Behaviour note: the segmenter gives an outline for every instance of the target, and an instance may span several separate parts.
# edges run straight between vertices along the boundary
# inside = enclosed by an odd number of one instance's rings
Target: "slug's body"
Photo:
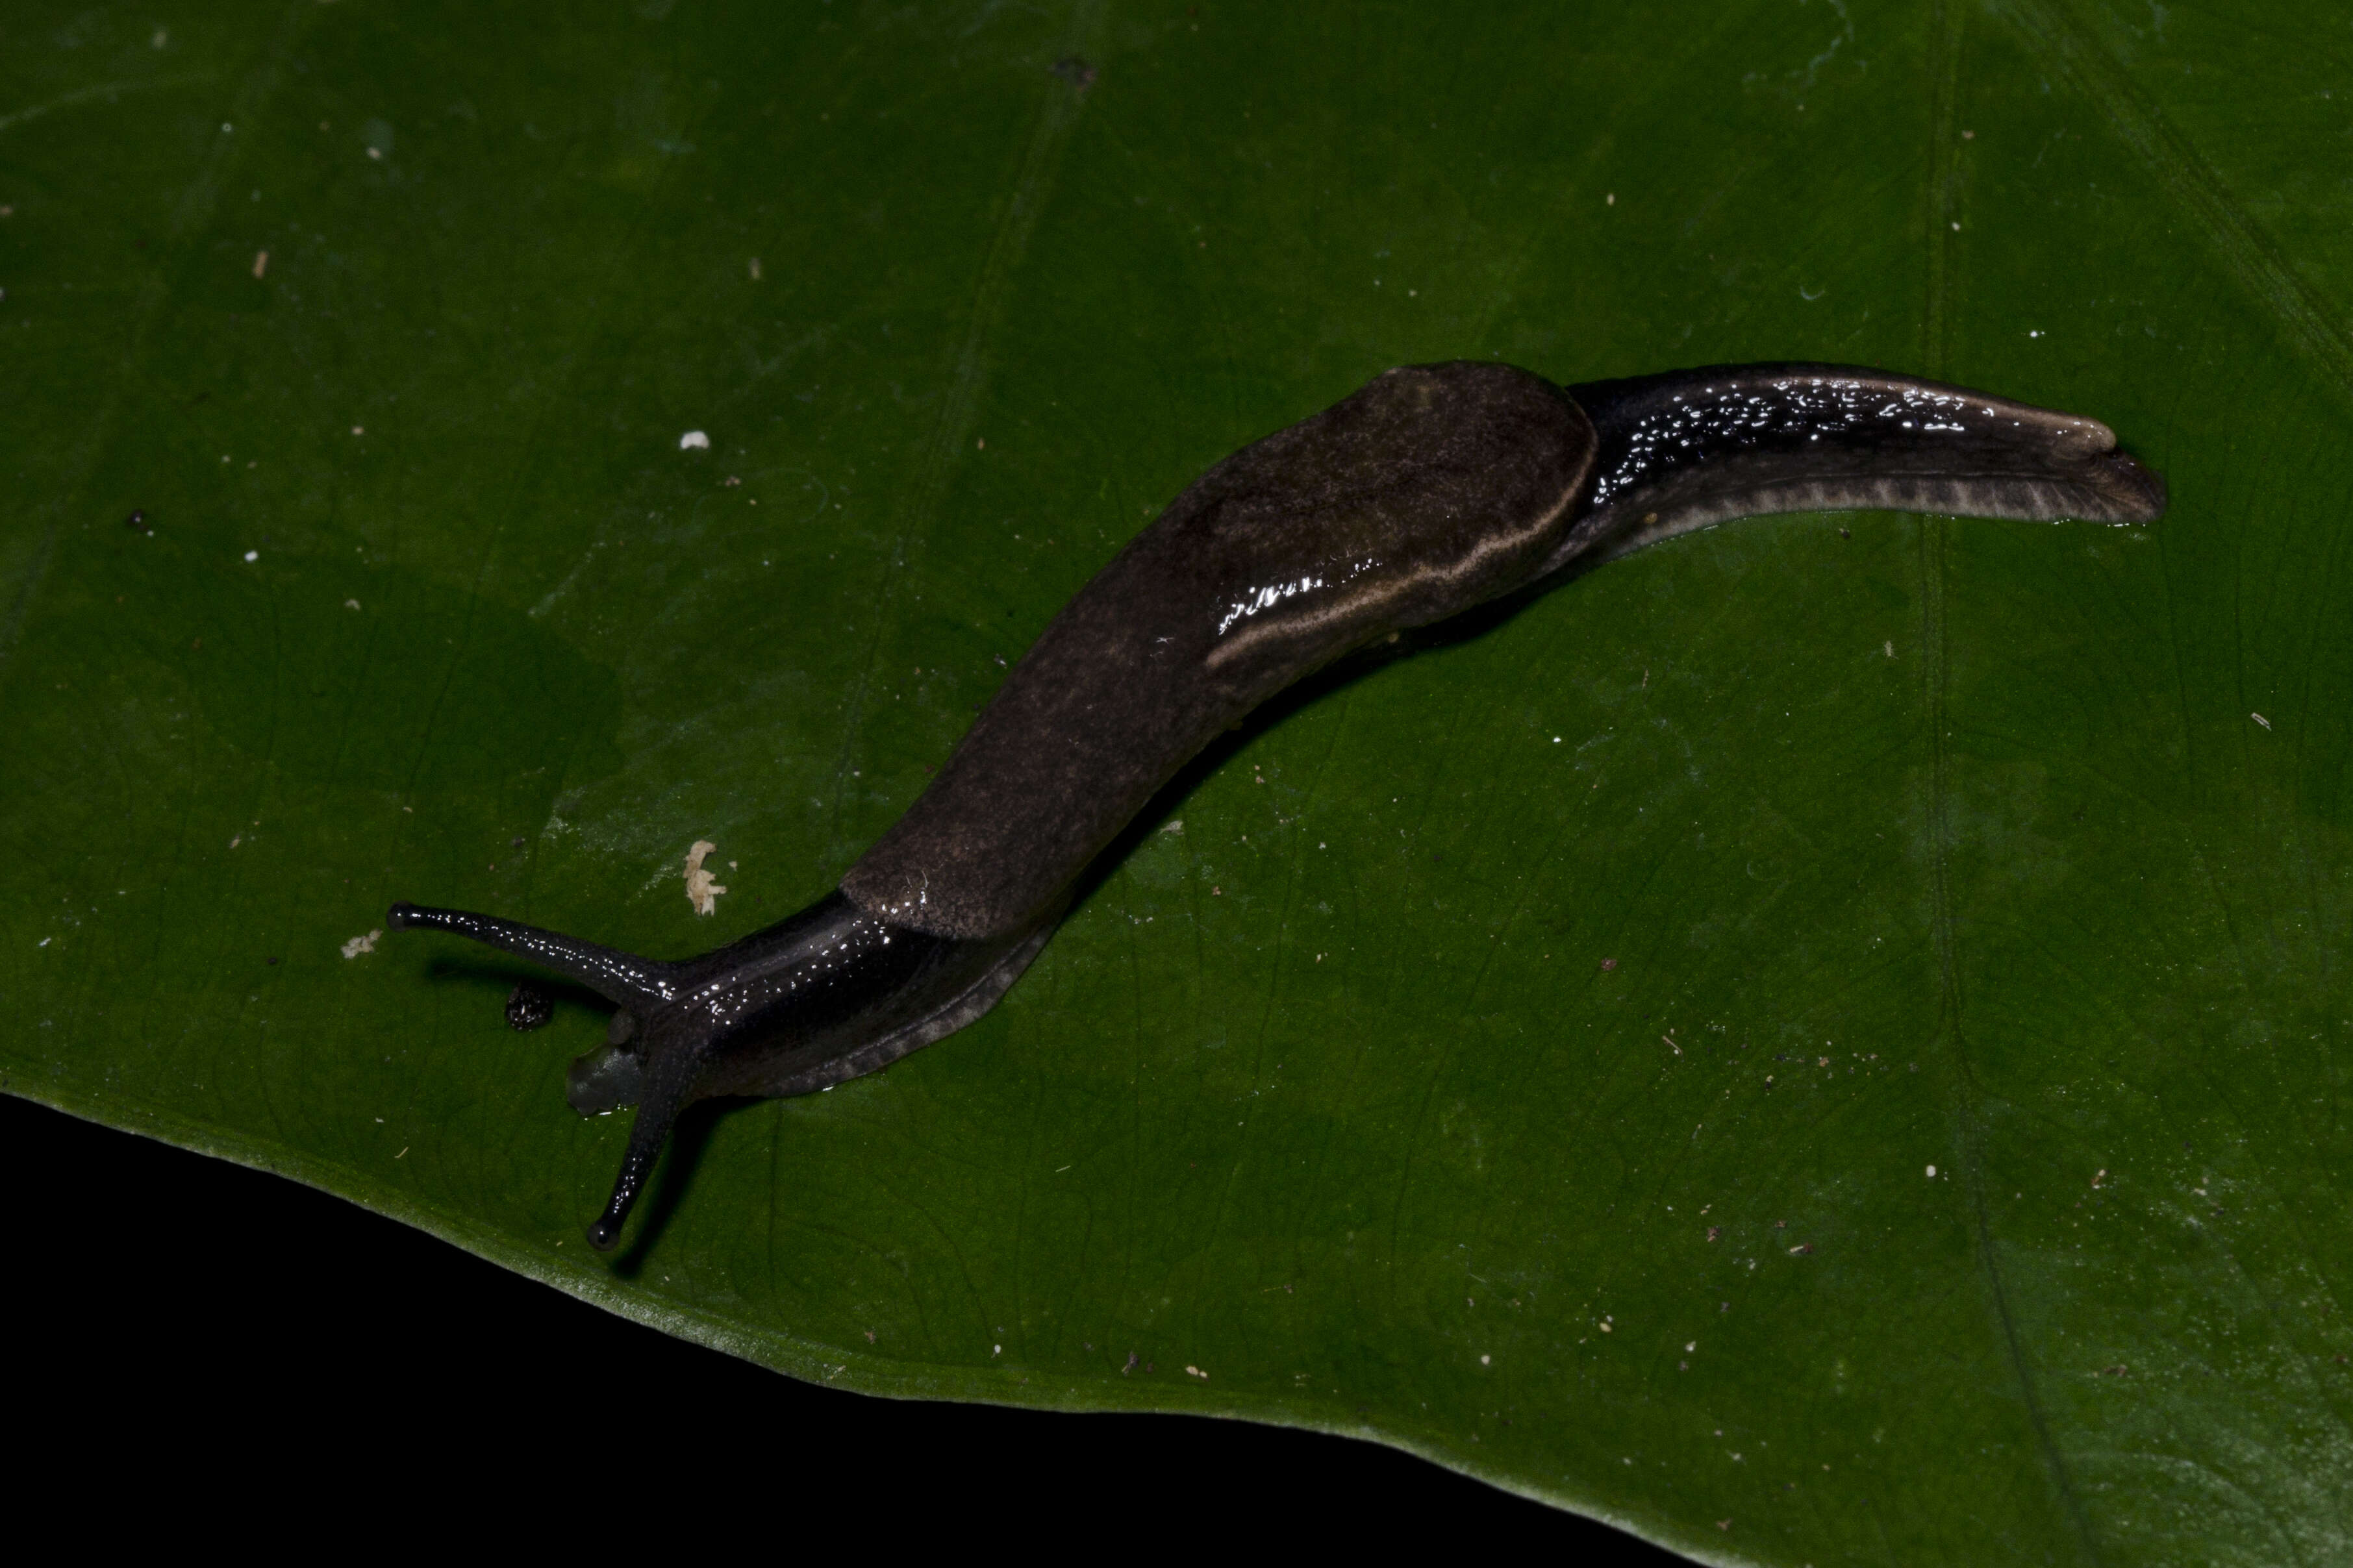
[[[1063,608],[1013,671],[928,789],[822,901],[780,924],[697,959],[660,963],[490,917],[396,904],[390,923],[454,931],[533,960],[594,987],[619,1007],[608,1046],[575,1066],[570,1099],[585,1113],[635,1101],[638,1117],[621,1174],[591,1240],[611,1246],[680,1109],[701,1097],[802,1094],[875,1069],[965,1025],[995,1004],[1050,935],[1080,873],[1188,759],[1273,694],[1344,655],[1398,632],[1440,620],[1551,575],[1733,517],[1773,511],[1872,508],[2041,520],[2151,521],[2164,510],[2164,487],[2096,422],[1875,371],[1799,363],[1721,367],[1563,388],[1509,366],[1468,362],[1391,370],[1341,404],[1240,451],[1203,475]]]

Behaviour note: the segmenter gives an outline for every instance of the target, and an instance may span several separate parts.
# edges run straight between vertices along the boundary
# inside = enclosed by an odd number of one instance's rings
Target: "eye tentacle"
[[[385,922],[392,930],[429,929],[460,935],[525,959],[584,984],[621,1008],[643,1013],[669,1002],[676,993],[685,966],[649,959],[544,929],[480,913],[411,904],[403,900],[390,907]]]
[[[607,1204],[586,1235],[593,1247],[608,1252],[617,1245],[622,1229],[653,1171],[678,1116],[696,1095],[696,1080],[702,1065],[691,1050],[655,1050],[649,1053],[642,1090],[629,1140]]]

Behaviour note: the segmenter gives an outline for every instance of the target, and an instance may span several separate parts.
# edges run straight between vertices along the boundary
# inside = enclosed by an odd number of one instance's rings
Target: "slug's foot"
[[[575,1060],[567,1075],[566,1102],[584,1118],[604,1114],[638,1103],[642,1094],[642,1064],[636,1053],[619,1046],[608,1044]]]

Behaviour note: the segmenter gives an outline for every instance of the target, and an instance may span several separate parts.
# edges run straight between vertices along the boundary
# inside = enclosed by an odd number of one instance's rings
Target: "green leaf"
[[[18,8],[0,28],[0,337],[14,394],[0,428],[0,829],[16,883],[0,918],[7,1090],[317,1184],[584,1297],[790,1373],[875,1391],[1055,1407],[1203,1410],[1368,1436],[1723,1562],[2324,1562],[2348,1552],[2353,1019],[2339,942],[2353,904],[2348,425],[2353,416],[2348,24],[2268,3],[2221,11],[2063,0],[1641,6],[704,6]],[[1568,381],[1725,360],[1823,357],[1937,375],[2107,420],[2171,482],[2172,513],[2144,531],[1865,515],[1736,524],[1619,563],[1467,637],[1285,704],[1181,782],[999,1009],[947,1043],[836,1092],[693,1120],[634,1250],[608,1262],[583,1244],[627,1130],[565,1109],[563,1074],[603,1021],[568,1000],[544,1035],[502,1027],[514,965],[406,934],[344,957],[398,897],[495,910],[665,955],[741,936],[818,897],[906,805],[1050,612],[1207,464],[1402,362],[1492,355]],[[731,891],[698,919],[679,876],[698,837]]]

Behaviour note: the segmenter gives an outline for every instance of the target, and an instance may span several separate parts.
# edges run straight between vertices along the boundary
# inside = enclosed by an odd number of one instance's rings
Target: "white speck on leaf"
[[[2259,712],[2251,712],[2250,718],[2267,731],[2272,729],[2271,721]]]
[[[710,841],[698,839],[692,845],[686,858],[684,871],[686,895],[698,915],[708,916],[715,912],[715,899],[728,892],[727,887],[715,883],[710,872],[704,868],[704,858],[714,851],[717,846]]]
[[[1936,1174],[1936,1168],[1935,1164],[1931,1163],[1926,1165],[1926,1176],[1931,1179],[1935,1178]]]
[[[697,429],[683,433],[679,439],[679,447],[681,450],[696,449],[709,449],[711,443],[706,432]]]
[[[373,952],[383,932],[380,928],[352,939],[343,944],[340,951],[343,959],[350,960]]]
[[[244,552],[243,559],[248,563],[253,563],[258,561],[259,553],[257,550],[249,550]]]

